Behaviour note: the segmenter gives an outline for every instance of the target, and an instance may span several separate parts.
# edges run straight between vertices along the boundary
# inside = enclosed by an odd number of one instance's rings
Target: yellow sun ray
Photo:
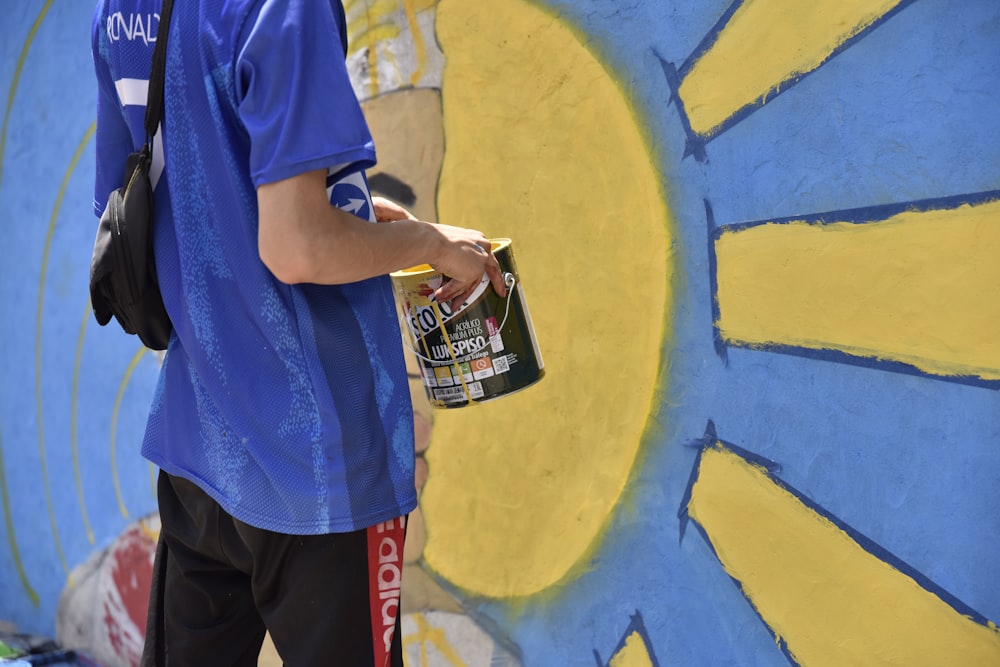
[[[863,224],[835,221],[820,224],[794,220],[722,231],[715,244],[717,263],[718,328],[724,342],[752,346],[776,345],[837,351],[858,357],[901,362],[938,376],[971,376],[994,381],[1000,379],[1000,300],[995,298],[1000,279],[1000,200],[930,210],[905,210],[880,221]]]
[[[708,135],[746,106],[765,100],[786,82],[816,69],[847,41],[862,32],[899,5],[902,0],[814,0],[808,3],[797,0],[745,0],[727,21],[708,50],[699,57],[684,77],[678,90],[692,130],[699,135]]]
[[[905,572],[905,566],[884,561],[833,521],[805,504],[801,498],[773,480],[763,466],[746,458],[715,440],[701,452],[686,511],[704,532],[726,572],[738,582],[745,596],[797,664],[819,667],[882,663],[891,655],[891,665],[1000,665],[1000,634],[993,622],[976,622],[968,611],[960,611]]]

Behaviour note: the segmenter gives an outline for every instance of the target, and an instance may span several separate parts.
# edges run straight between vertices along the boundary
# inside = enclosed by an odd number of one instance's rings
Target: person
[[[163,119],[154,140],[155,259],[163,299],[174,328],[161,368],[141,452],[160,469],[157,496],[162,528],[157,545],[142,664],[147,665],[255,665],[266,630],[287,665],[402,665],[398,598],[406,515],[416,506],[412,412],[390,272],[427,263],[447,277],[433,296],[459,306],[485,274],[500,295],[505,293],[501,272],[483,232],[417,220],[403,208],[369,193],[365,172],[377,161],[374,146],[346,68],[346,24],[341,0],[176,0],[168,31]],[[110,192],[119,186],[126,156],[144,143],[145,90],[160,17],[160,0],[98,0],[91,28],[97,86],[95,214],[101,215]]]

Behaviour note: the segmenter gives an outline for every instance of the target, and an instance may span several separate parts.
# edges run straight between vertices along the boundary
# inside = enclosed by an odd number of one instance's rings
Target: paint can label
[[[524,290],[517,272],[509,238],[490,242],[508,287],[505,298],[498,295],[485,274],[471,296],[454,311],[448,304],[432,302],[429,297],[442,283],[443,277],[427,265],[391,274],[410,346],[418,361],[424,386],[432,406],[445,408],[460,407],[513,393],[537,382],[544,374],[544,367],[524,297]]]

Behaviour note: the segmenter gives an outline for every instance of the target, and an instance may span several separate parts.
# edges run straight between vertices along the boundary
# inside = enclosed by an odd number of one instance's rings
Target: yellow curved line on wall
[[[545,379],[522,392],[470,407],[436,411],[428,454],[429,477],[420,502],[427,526],[426,567],[462,589],[490,597],[530,596],[566,578],[598,542],[627,483],[650,417],[655,410],[665,327],[672,310],[673,257],[670,253],[672,224],[646,137],[615,77],[583,46],[584,41],[557,18],[521,0],[502,0],[483,6],[463,0],[444,0],[438,7],[437,34],[446,58],[442,90],[446,151],[437,195],[440,222],[477,228],[492,237],[510,237],[546,369]]]
[[[22,70],[34,38],[52,4],[52,0],[47,0],[37,16],[20,51],[8,93],[0,134],[0,183],[2,179],[5,155],[7,128]],[[21,562],[14,535],[6,484],[6,478],[3,469],[3,444],[0,438],[0,490],[3,494],[4,510],[13,557],[19,576],[27,594],[36,606],[39,602],[39,597],[28,581]],[[65,568],[68,573],[68,567],[56,536],[56,546]],[[55,524],[50,501],[49,506],[50,523],[55,531]],[[44,471],[44,451],[43,454],[43,477],[45,478],[47,491],[47,476]]]
[[[35,20],[21,49],[15,68],[8,94],[2,126],[0,130],[0,183],[2,180],[8,122],[13,106],[13,102],[27,55],[34,38],[48,11],[52,4],[52,0],[47,0]]]
[[[79,507],[89,543],[94,544],[94,537],[87,511],[79,462],[79,452],[77,427],[78,421],[80,369],[86,331],[89,321],[92,316],[92,306],[88,297],[87,303],[79,329],[73,371],[72,383],[70,424],[72,460]]]
[[[10,499],[6,482],[6,475],[4,463],[2,434],[0,437],[0,500],[3,504],[4,518],[13,561],[23,588],[31,601],[36,607],[40,601],[39,596],[30,583],[23,566],[16,540],[11,510]]]
[[[678,91],[693,131],[701,135],[709,134],[744,107],[777,91],[784,82],[815,70],[840,46],[900,4],[900,0],[813,0],[809,3],[798,0],[745,0],[722,29],[716,41],[696,62],[681,84]]]
[[[859,357],[908,363],[927,373],[942,376],[975,376],[989,380],[1000,379],[1000,303],[996,291],[1000,276],[1000,200],[950,209],[903,212],[883,221],[861,224],[843,222],[766,224],[722,233],[716,243],[719,319],[717,324],[724,341],[749,346],[776,344],[813,349],[832,349]]]
[[[846,532],[773,481],[765,469],[715,442],[702,451],[687,514],[701,526],[726,572],[738,582],[744,594],[798,664],[814,667],[879,664],[910,665],[1000,665],[1000,636],[994,624],[983,625],[962,614],[906,574],[866,550]]]
[[[35,365],[35,391],[38,439],[41,471],[46,503],[55,546],[64,569],[68,575],[70,571],[62,547],[59,532],[57,527],[49,479],[45,449],[44,414],[42,391],[42,341],[44,300],[49,257],[56,224],[68,183],[85,148],[95,132],[96,123],[91,123],[77,147],[65,172],[56,196],[45,237],[39,277],[36,318]]]
[[[125,392],[132,375],[140,360],[149,350],[143,346],[136,353],[130,362],[120,383],[112,411],[110,437],[110,457],[113,486],[120,511],[125,519],[130,518],[122,495],[117,463],[117,431],[118,417]]]

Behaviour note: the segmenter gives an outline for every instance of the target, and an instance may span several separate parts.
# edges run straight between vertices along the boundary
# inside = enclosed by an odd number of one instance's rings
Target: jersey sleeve
[[[374,164],[375,156],[373,142],[346,69],[342,36],[343,14],[330,2],[322,0],[264,0],[256,15],[248,20],[237,49],[235,68],[238,114],[250,138],[250,175],[255,186],[288,178],[304,172],[334,165],[353,164],[363,169]]]
[[[97,119],[95,136],[96,158],[95,187],[93,204],[95,214],[99,217],[103,214],[110,192],[122,186],[127,155],[134,150],[132,137],[121,106],[107,60],[108,46],[104,29],[105,18],[102,9],[105,3],[100,3],[95,13],[92,28],[92,52],[98,88],[97,103]]]

